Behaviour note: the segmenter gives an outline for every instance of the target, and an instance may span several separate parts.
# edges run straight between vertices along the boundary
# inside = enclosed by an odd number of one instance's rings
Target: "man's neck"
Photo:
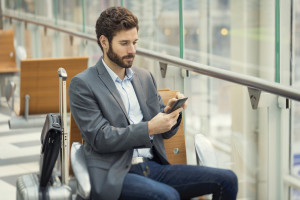
[[[108,57],[109,56],[104,56],[104,58],[103,59],[107,66],[122,80],[124,79],[126,73],[126,69],[119,66],[115,63],[111,61]]]

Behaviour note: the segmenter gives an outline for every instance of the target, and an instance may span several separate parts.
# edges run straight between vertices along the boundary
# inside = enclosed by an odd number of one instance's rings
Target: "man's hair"
[[[102,12],[97,20],[95,28],[96,33],[97,37],[97,42],[103,52],[103,48],[100,43],[99,39],[101,35],[103,35],[108,38],[110,44],[113,38],[117,33],[118,32],[122,30],[128,30],[133,28],[137,28],[138,31],[138,20],[136,16],[131,12],[127,9],[123,7],[110,7]]]

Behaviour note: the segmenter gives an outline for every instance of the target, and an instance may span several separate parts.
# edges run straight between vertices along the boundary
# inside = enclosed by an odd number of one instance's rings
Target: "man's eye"
[[[124,42],[120,44],[123,46],[126,46],[127,44],[128,43]]]

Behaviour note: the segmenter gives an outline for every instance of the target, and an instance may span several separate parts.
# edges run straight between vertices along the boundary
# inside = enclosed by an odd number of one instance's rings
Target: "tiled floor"
[[[0,105],[0,194],[0,200],[16,200],[16,181],[18,177],[24,174],[32,173],[37,172],[39,167],[40,141],[40,136],[42,128],[43,127],[10,130],[8,125],[8,121],[10,118],[10,114],[8,109],[6,106],[3,98]]]

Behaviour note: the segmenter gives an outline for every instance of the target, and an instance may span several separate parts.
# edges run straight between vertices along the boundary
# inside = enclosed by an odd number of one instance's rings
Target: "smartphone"
[[[168,114],[183,106],[183,105],[186,101],[188,98],[187,96],[186,98],[178,99],[173,105],[167,113]]]

